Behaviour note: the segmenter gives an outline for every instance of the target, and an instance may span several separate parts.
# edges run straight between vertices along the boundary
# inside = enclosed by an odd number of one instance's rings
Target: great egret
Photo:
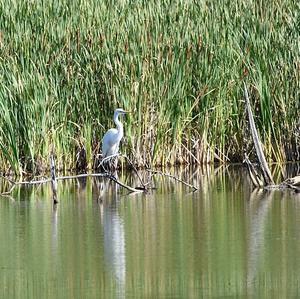
[[[123,127],[122,123],[118,120],[119,115],[123,115],[124,114],[129,113],[129,111],[126,111],[120,108],[119,108],[114,111],[114,115],[113,118],[116,125],[116,128],[112,128],[107,131],[103,137],[102,142],[102,155],[103,159],[107,158],[107,157],[115,155],[118,153],[119,147],[120,142],[123,137],[124,133],[123,132]]]

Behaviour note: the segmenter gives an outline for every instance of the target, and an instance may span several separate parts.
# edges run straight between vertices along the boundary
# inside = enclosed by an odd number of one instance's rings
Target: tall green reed
[[[48,164],[48,153],[54,147],[59,169],[91,167],[100,147],[101,137],[112,124],[112,111],[119,106],[135,111],[132,115],[127,117],[125,129],[126,138],[120,150],[132,158],[137,165],[163,165],[179,163],[203,163],[217,161],[242,161],[244,150],[251,150],[251,143],[247,137],[242,88],[243,80],[249,85],[257,125],[269,161],[282,161],[297,158],[299,118],[299,15],[300,7],[297,1],[271,1],[267,6],[261,1],[121,1],[31,1],[1,0],[0,5],[0,68],[1,72],[0,91],[0,159],[3,171],[12,170],[17,173],[42,171]]]

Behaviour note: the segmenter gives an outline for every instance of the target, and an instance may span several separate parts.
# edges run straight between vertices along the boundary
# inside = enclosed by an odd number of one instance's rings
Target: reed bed
[[[244,150],[251,151],[252,144],[249,140],[244,108],[242,86],[245,81],[249,87],[257,125],[268,161],[282,161],[299,159],[300,63],[299,53],[300,7],[299,1],[289,0],[285,1],[273,0],[267,3],[257,0],[225,1],[179,1],[155,0],[149,1],[101,0],[80,1],[0,0],[0,168],[4,171],[12,171],[18,174],[25,172],[41,172],[48,166],[48,153],[54,148],[58,169],[92,168],[104,133],[112,124],[112,116],[114,108],[121,107],[135,112],[124,119],[126,136],[121,149],[137,166],[236,161],[242,161]]]

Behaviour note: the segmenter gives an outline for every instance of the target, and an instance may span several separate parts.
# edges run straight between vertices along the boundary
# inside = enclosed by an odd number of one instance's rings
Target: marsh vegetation
[[[298,1],[269,1],[267,6],[261,1],[168,1],[164,0],[152,1],[32,1],[0,0],[0,164],[3,171],[11,170],[17,173],[42,171],[48,164],[48,155],[51,149],[55,149],[58,169],[79,169],[92,168],[103,134],[112,124],[112,113],[117,106],[136,112],[126,118],[125,139],[120,150],[138,165],[163,165],[179,163],[204,163],[216,161],[242,161],[244,149],[250,152],[252,144],[248,140],[243,99],[243,81],[247,82],[258,129],[268,161],[299,160],[299,79],[300,71],[299,48],[299,15],[300,5]]]

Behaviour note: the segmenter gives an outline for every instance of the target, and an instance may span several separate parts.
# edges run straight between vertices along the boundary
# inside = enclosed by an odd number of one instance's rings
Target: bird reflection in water
[[[101,220],[103,229],[104,250],[105,266],[112,275],[115,281],[117,296],[119,297],[123,297],[125,290],[125,273],[126,269],[125,250],[125,242],[124,225],[123,220],[119,214],[118,209],[119,204],[118,191],[118,185],[115,183],[106,179],[98,180],[98,184],[97,188],[99,192],[98,203],[99,203]],[[117,173],[113,174],[117,177]]]

